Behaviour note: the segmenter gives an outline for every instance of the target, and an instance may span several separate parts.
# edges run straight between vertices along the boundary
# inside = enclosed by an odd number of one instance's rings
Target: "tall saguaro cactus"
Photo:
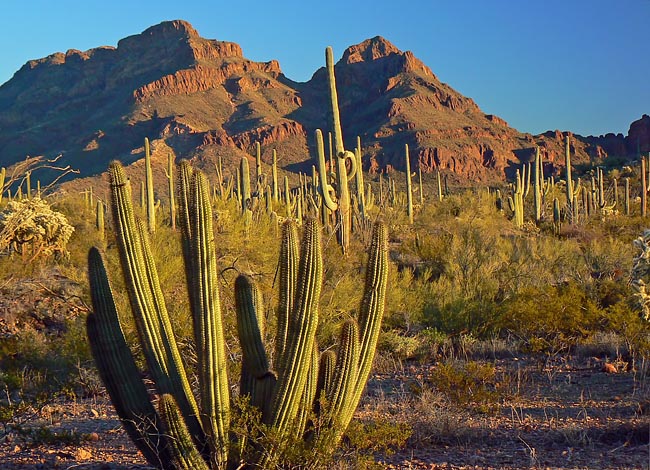
[[[567,211],[567,215],[572,218],[573,210],[572,211],[573,206],[574,194],[571,170],[570,140],[568,133],[565,137],[565,155],[566,177],[566,189]]]
[[[321,181],[320,190],[322,191],[323,201],[327,208],[336,212],[338,232],[338,239],[344,253],[348,252],[352,220],[351,215],[351,205],[348,181],[354,177],[357,167],[355,154],[346,150],[344,146],[340,119],[334,70],[333,51],[329,45],[326,49],[326,66],[328,73],[328,81],[330,94],[331,112],[331,125],[333,130],[336,167],[336,188],[335,199],[332,198],[333,188],[327,180],[324,152],[324,145],[322,141],[322,133],[319,139],[317,130],[317,138],[319,170]],[[349,160],[351,168],[349,172],[346,165]],[[320,152],[321,145],[323,149],[321,159]]]
[[[99,251],[93,248],[89,254],[89,274],[93,311],[88,317],[87,329],[93,355],[120,418],[128,434],[152,466],[165,470],[180,469],[271,468],[282,467],[286,446],[292,446],[296,439],[308,439],[302,445],[333,449],[349,424],[370,373],[382,321],[388,269],[386,226],[379,223],[374,226],[363,295],[357,319],[350,319],[343,325],[338,353],[334,359],[331,349],[320,358],[315,339],[318,322],[318,307],[323,271],[319,225],[314,219],[306,222],[300,247],[295,222],[289,221],[284,225],[279,265],[280,293],[274,363],[270,363],[264,342],[264,314],[259,292],[252,278],[242,273],[235,281],[235,302],[239,338],[243,354],[240,395],[249,396],[251,405],[258,408],[263,423],[277,439],[249,443],[243,438],[233,439],[230,415],[231,401],[226,359],[226,341],[222,325],[211,206],[207,179],[202,173],[193,171],[187,162],[181,162],[178,173],[179,213],[182,247],[198,363],[199,407],[191,389],[178,349],[145,230],[134,218],[129,184],[119,163],[113,162],[110,168],[112,206],[122,267],[140,341],[150,375],[155,383],[158,407],[154,406],[125,340],[113,295]],[[305,433],[313,410],[317,410],[316,420],[325,424]],[[330,364],[327,380],[319,380],[318,364]]]
[[[7,168],[4,167],[0,168],[0,202],[2,202],[3,195],[4,191],[4,185],[6,177],[6,169]]]
[[[406,183],[407,205],[407,212],[410,224],[413,224],[413,197],[411,172],[410,161],[410,157],[408,144],[405,144],[405,155],[406,177]]]
[[[154,233],[156,224],[155,207],[153,180],[153,176],[151,164],[151,156],[149,139],[145,137],[144,143],[145,151],[145,167],[146,175],[145,179],[146,201],[147,227],[150,233]]]
[[[175,165],[174,160],[174,156],[169,152],[167,163],[166,176],[168,180],[169,203],[170,217],[170,225],[172,230],[176,230],[176,212],[175,191],[174,168]]]

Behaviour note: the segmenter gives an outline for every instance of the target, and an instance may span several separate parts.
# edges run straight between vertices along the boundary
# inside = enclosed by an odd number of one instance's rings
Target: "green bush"
[[[521,290],[519,295],[504,303],[500,308],[498,322],[499,328],[509,331],[522,340],[530,352],[554,352],[567,351],[602,327],[602,311],[598,306],[576,282],[568,282],[557,286],[537,287],[528,287]]]

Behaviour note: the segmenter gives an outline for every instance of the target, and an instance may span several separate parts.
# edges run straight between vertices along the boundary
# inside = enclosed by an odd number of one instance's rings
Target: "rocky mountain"
[[[264,160],[268,162],[275,147],[286,170],[309,170],[314,129],[328,130],[328,96],[325,69],[319,69],[308,82],[297,83],[284,76],[277,61],[260,63],[247,60],[238,44],[202,38],[190,24],[181,20],[164,22],[118,42],[117,47],[102,47],[85,51],[71,50],[26,63],[0,90],[0,166],[8,166],[30,155],[62,156],[60,163],[80,169],[83,177],[103,172],[110,160],[117,158],[128,164],[143,157],[142,139],[147,136],[152,140],[155,158],[163,159],[170,152],[208,166],[220,155],[226,164],[238,162],[241,155],[251,154],[255,141],[261,142]],[[431,70],[409,51],[403,52],[380,36],[349,47],[335,67],[346,147],[353,148],[357,134],[362,140],[365,170],[404,169],[404,143],[409,143],[413,168],[420,167],[425,173],[439,169],[470,181],[499,180],[533,155],[535,144],[540,146],[550,166],[563,164],[563,134],[557,131],[535,136],[519,132],[497,116],[484,114],[475,102],[442,83]],[[626,155],[650,148],[650,117],[646,116],[632,125],[628,137],[612,135],[571,139],[577,162],[609,155]]]

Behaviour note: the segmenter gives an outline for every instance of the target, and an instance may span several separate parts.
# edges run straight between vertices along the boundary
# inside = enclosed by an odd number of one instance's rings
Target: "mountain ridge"
[[[261,141],[264,159],[269,162],[271,150],[276,147],[286,169],[310,171],[310,149],[316,127],[328,131],[328,95],[325,68],[317,69],[308,82],[294,82],[284,75],[278,61],[256,62],[246,59],[238,43],[203,38],[186,20],[165,21],[119,41],[117,47],[101,46],[84,52],[72,49],[28,62],[0,87],[0,165],[7,166],[31,155],[63,155],[63,162],[82,169],[83,176],[101,173],[114,157],[128,164],[142,157],[142,140],[147,135],[156,147],[208,164],[220,156],[228,163],[237,162],[242,155],[250,154],[255,141]],[[365,169],[371,172],[404,168],[404,143],[411,148],[411,167],[427,172],[440,170],[470,181],[500,181],[531,156],[535,145],[539,145],[551,171],[563,165],[563,136],[557,130],[535,136],[517,131],[497,116],[483,113],[472,99],[464,96],[439,80],[432,70],[409,51],[403,52],[379,35],[346,48],[335,67],[345,142],[351,148],[358,134],[362,139]],[[628,137],[611,135],[571,139],[576,163],[617,153],[633,154],[636,148],[650,147],[650,125],[644,117],[632,124]]]

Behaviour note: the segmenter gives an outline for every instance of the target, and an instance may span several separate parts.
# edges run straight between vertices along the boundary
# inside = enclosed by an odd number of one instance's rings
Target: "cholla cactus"
[[[61,255],[65,256],[67,252],[66,248],[68,241],[74,230],[63,214],[52,210],[47,202],[38,198],[10,202],[0,215],[0,252],[7,251],[12,247],[26,257],[28,246],[32,251],[32,258],[39,256]]]
[[[650,321],[650,294],[648,291],[647,282],[650,277],[650,230],[645,230],[642,236],[633,241],[634,245],[640,252],[634,257],[634,261],[631,273],[631,283],[636,292],[635,296],[642,316],[646,321]]]

